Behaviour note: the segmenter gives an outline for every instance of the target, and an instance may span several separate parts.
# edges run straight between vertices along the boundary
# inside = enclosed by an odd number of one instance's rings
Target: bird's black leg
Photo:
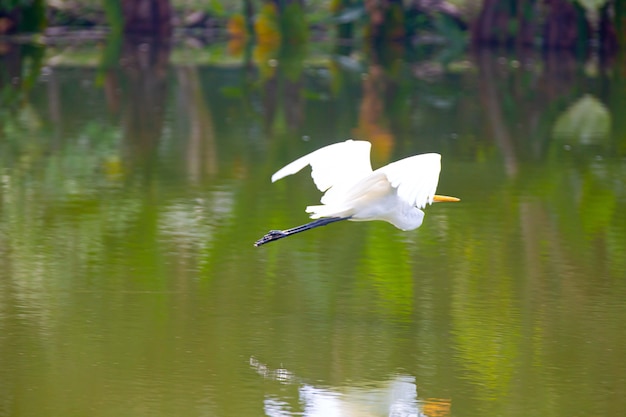
[[[346,220],[351,217],[332,217],[328,218],[322,218],[300,226],[285,230],[271,230],[264,236],[253,244],[257,247],[270,242],[290,236],[294,234],[309,230],[313,228],[322,226],[339,221]]]

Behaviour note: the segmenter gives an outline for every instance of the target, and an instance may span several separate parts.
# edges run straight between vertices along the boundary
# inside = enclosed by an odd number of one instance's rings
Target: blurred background
[[[137,0],[95,1],[0,0],[0,416],[488,416],[622,416],[626,403],[626,120],[625,2],[552,0],[288,1]],[[305,208],[321,198],[306,171],[271,185],[270,175],[285,164],[319,147],[350,138],[371,141],[373,167],[422,152],[441,152],[443,167],[437,193],[461,197],[461,203],[430,205],[421,229],[405,233],[384,222],[338,223],[257,248],[252,243],[271,229],[284,229],[308,222]]]

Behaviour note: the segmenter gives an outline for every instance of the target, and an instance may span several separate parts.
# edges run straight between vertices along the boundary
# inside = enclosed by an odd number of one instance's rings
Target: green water
[[[323,51],[308,55],[296,65],[248,65],[238,59],[186,65],[174,51],[167,59],[116,66],[106,68],[58,58],[68,52],[60,48],[43,52],[41,72],[29,73],[28,53],[24,53],[18,73],[31,82],[16,89],[3,77],[5,104],[0,112],[0,416],[455,416],[621,416],[626,406],[626,147],[624,69],[615,64],[604,67],[592,61],[519,59],[489,53],[467,56],[445,69],[432,61],[400,60],[384,63],[364,56],[335,56]],[[404,233],[383,222],[337,223],[257,248],[252,243],[270,229],[283,229],[307,222],[304,206],[318,203],[319,195],[306,171],[272,185],[268,177],[284,164],[319,147],[352,137],[373,142],[373,166],[422,152],[440,152],[444,158],[438,193],[459,196],[462,203],[429,206],[422,228]],[[10,69],[15,56],[5,55],[3,65]]]

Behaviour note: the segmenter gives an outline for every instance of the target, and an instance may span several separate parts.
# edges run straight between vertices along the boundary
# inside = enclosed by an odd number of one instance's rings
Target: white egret
[[[279,170],[271,178],[272,182],[296,173],[310,164],[312,170],[311,175],[317,188],[324,193],[321,199],[321,205],[307,206],[306,211],[314,221],[291,229],[283,230],[273,230],[254,243],[257,246],[317,227],[343,220],[359,221],[380,220],[387,221],[403,231],[413,230],[421,226],[424,215],[423,208],[434,202],[458,202],[459,198],[435,195],[441,168],[441,156],[435,152],[413,156],[394,162],[373,171],[371,167],[369,155],[372,144],[366,141],[349,140],[326,146],[295,160]]]

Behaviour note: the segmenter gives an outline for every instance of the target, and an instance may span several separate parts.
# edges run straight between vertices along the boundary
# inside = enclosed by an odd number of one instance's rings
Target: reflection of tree
[[[609,259],[616,247],[625,247],[611,238],[619,215],[615,197],[605,184],[614,182],[617,174],[613,163],[595,172],[590,168],[544,164],[536,168],[520,159],[520,175],[500,187],[483,183],[490,191],[487,213],[456,213],[452,221],[467,225],[461,240],[464,261],[455,272],[453,313],[454,331],[460,364],[478,389],[476,395],[486,408],[500,404],[523,404],[529,397],[541,399],[540,404],[555,403],[565,410],[576,410],[594,413],[589,403],[581,399],[566,405],[555,391],[545,390],[557,381],[566,381],[578,393],[577,398],[597,395],[601,392],[586,382],[585,367],[590,366],[594,375],[602,375],[615,383],[616,373],[609,370],[605,362],[589,365],[588,359],[604,349],[612,355],[611,346],[623,343],[626,333],[613,333],[616,319],[595,309],[604,310],[596,303],[600,299],[610,302],[612,291],[622,293],[624,286],[610,278],[616,276],[613,267],[619,258]],[[612,407],[613,395],[608,392],[602,414]],[[488,414],[501,414],[502,410],[488,408]],[[494,213],[498,213],[499,224],[493,224]],[[449,229],[453,235],[457,225]],[[618,359],[620,368],[626,365]]]
[[[404,102],[408,88],[398,78],[404,68],[401,57],[405,50],[402,45],[387,45],[383,47],[372,46],[370,53],[370,63],[367,74],[363,77],[362,86],[362,97],[359,109],[358,125],[354,130],[357,137],[368,140],[373,144],[373,156],[383,161],[387,161],[393,148],[396,136],[389,126],[393,125],[397,128],[402,127],[402,120],[406,120],[407,112]]]
[[[482,52],[479,56],[479,65],[481,69],[479,76],[480,94],[485,112],[485,117],[488,121],[487,125],[491,128],[490,137],[493,137],[502,153],[507,172],[507,174],[512,176],[516,175],[518,170],[517,163],[517,158],[514,147],[513,138],[508,130],[509,126],[504,117],[502,107],[496,82],[495,71],[490,60],[490,56]]]
[[[479,258],[472,258],[463,272],[459,272],[455,285],[452,306],[453,310],[452,314],[454,323],[455,345],[460,364],[481,387],[480,392],[476,395],[480,400],[488,402],[497,399],[502,399],[511,389],[516,362],[522,349],[518,307],[515,301],[512,277],[506,277],[506,257],[500,254],[497,246],[481,248]],[[490,271],[485,276],[475,275],[481,269]]]
[[[473,41],[477,44],[502,45],[514,46],[518,48],[534,46],[537,38],[541,37],[544,48],[556,50],[561,49],[578,50],[583,51],[588,48],[591,39],[597,39],[607,51],[615,46],[615,34],[612,28],[613,23],[608,17],[606,8],[608,2],[600,2],[595,4],[562,0],[523,0],[485,0],[480,13],[473,25],[472,34]],[[593,32],[584,6],[593,8],[595,13],[603,16],[600,33]]]
[[[23,61],[22,60],[22,49],[20,45],[13,44],[2,42],[0,45],[0,61],[3,69],[0,73],[0,91],[2,94],[3,102],[7,100],[5,97],[10,96],[10,91],[5,91],[9,88],[17,91],[17,87],[13,85],[14,80],[19,78],[22,74]]]
[[[240,385],[256,376],[244,362],[253,353],[277,366],[282,363],[310,383],[303,401],[316,402],[312,395],[337,391],[348,399],[385,390],[387,382],[352,391],[352,381],[389,381],[391,371],[416,377],[420,398],[453,396],[456,415],[479,409],[486,415],[618,415],[624,408],[624,306],[626,258],[623,186],[623,127],[617,115],[624,101],[601,74],[590,83],[577,69],[557,60],[529,71],[487,57],[479,62],[480,80],[471,72],[418,85],[420,104],[448,97],[469,124],[485,121],[491,131],[477,140],[508,145],[518,174],[507,176],[502,166],[503,152],[478,152],[457,160],[451,155],[472,140],[462,122],[457,143],[427,143],[446,152],[441,189],[462,190],[463,203],[453,208],[429,206],[424,227],[413,233],[398,232],[384,224],[340,224],[259,252],[250,243],[271,224],[298,224],[303,218],[302,205],[320,198],[307,175],[271,187],[267,177],[280,162],[283,143],[265,143],[256,121],[238,107],[240,101],[258,106],[256,89],[226,98],[214,86],[235,83],[232,68],[214,70],[204,88],[196,78],[207,74],[183,67],[175,74],[183,91],[172,98],[190,103],[173,116],[144,106],[166,106],[164,71],[128,69],[120,75],[120,109],[144,121],[130,123],[123,139],[116,124],[102,119],[106,108],[101,90],[77,87],[76,79],[93,79],[94,71],[54,68],[54,85],[35,88],[27,98],[36,112],[9,119],[13,127],[0,142],[3,173],[0,190],[0,262],[5,273],[0,281],[0,323],[4,338],[0,379],[4,393],[44,386],[51,409],[91,410],[95,391],[106,405],[102,413],[121,414],[130,409],[197,415],[199,403],[218,415],[260,415],[267,392],[300,411],[299,390],[279,384]],[[351,74],[355,88],[335,91],[346,114],[361,106],[363,114],[395,133],[398,124],[384,113],[401,72],[390,72],[373,62],[370,81]],[[595,158],[596,147],[565,153],[561,133],[576,131],[577,102],[593,92],[592,112],[616,122],[603,139],[602,160]],[[146,167],[150,177],[113,181],[100,170],[104,156],[119,152],[121,139],[130,147],[136,135],[146,138],[133,155],[159,162]],[[426,133],[459,120],[458,115],[432,107],[415,125]],[[64,106],[50,118],[60,130],[61,143],[52,144],[43,106]],[[184,156],[189,165],[173,176],[171,159],[151,151],[158,147]],[[301,112],[309,124],[323,124],[337,106],[312,104],[331,109],[315,116]],[[214,168],[216,154],[224,167],[236,167],[214,176],[201,176]],[[372,102],[354,102],[359,87],[371,90]],[[445,402],[422,407],[424,413],[449,410]],[[183,140],[161,141],[170,128]],[[292,141],[291,153],[313,146]],[[415,130],[398,141],[415,143]],[[308,86],[310,72],[302,72],[299,81]],[[409,113],[424,110],[405,100]],[[348,117],[342,129],[348,131],[356,118]],[[24,395],[15,402],[24,408],[30,396]],[[147,98],[129,97],[133,93],[147,92]],[[280,78],[273,91],[282,94]],[[473,94],[476,83],[484,97]]]
[[[204,174],[214,176],[218,169],[218,159],[216,142],[212,116],[208,107],[204,101],[197,68],[181,67],[176,70],[180,84],[181,101],[184,109],[184,115],[188,117],[189,133],[189,142],[187,146],[186,165],[190,178],[197,180]]]
[[[390,41],[403,39],[405,35],[405,13],[403,7],[402,1],[398,0],[384,0],[380,1],[372,0],[365,0],[365,7],[369,16],[369,21],[366,30],[366,35],[371,41],[384,43]]]
[[[306,52],[308,37],[308,28],[302,3],[298,1],[277,2],[273,1],[265,1],[254,24],[256,39],[253,55],[260,73],[265,127],[266,131],[272,132],[277,122],[284,122],[288,131],[295,131],[301,127],[304,119],[303,78],[303,62]],[[282,116],[284,120],[277,119]]]
[[[166,36],[170,35],[172,31],[172,7],[169,0],[121,0],[121,9],[123,14],[124,30],[127,33]]]
[[[356,137],[368,140],[373,144],[372,154],[377,157],[384,161],[389,158],[394,142],[394,134],[389,130],[386,115],[385,100],[388,95],[389,81],[386,73],[380,65],[373,64],[369,68],[367,76],[363,78],[362,89],[363,94],[359,109],[359,116],[358,125],[354,131]]]
[[[122,82],[123,88],[123,96],[126,106],[123,112],[126,142],[129,151],[135,158],[154,152],[161,137],[165,116],[167,84],[167,73],[169,66],[170,45],[157,39],[144,40],[125,38],[123,46],[121,59],[124,64],[123,69],[124,78]]]
[[[551,133],[556,115],[566,108],[572,98],[577,96],[584,87],[585,83],[581,76],[580,67],[567,52],[552,52],[547,54],[544,67],[539,67],[533,64],[536,58],[531,55],[522,55],[520,60],[501,58],[497,59],[486,50],[477,53],[476,60],[479,67],[479,76],[480,98],[484,111],[482,118],[486,121],[487,137],[492,137],[503,156],[508,175],[516,175],[519,170],[519,158],[529,155],[536,159],[545,158],[549,149]]]
[[[387,224],[379,227],[373,227],[369,230],[360,272],[377,294],[377,309],[380,313],[398,321],[408,321],[413,317],[415,308],[415,291],[414,284],[407,247],[399,238],[400,234],[390,230]],[[380,262],[380,257],[388,259],[395,259],[395,262]]]
[[[47,2],[43,0],[15,1],[8,1],[4,0],[0,2],[0,36],[20,32],[38,32],[43,30],[47,26],[46,12]]]
[[[272,75],[264,80],[262,90],[263,115],[264,129],[269,133],[273,132],[273,127],[275,122],[279,99],[278,93],[279,89],[279,81],[278,76],[275,71]]]
[[[35,45],[25,45],[6,43],[0,42],[0,77],[0,114],[6,111],[19,109],[19,107],[27,101],[25,98],[34,86],[40,74],[44,51],[43,47]]]
[[[612,291],[622,291],[610,277],[616,275],[612,267],[619,258],[609,259],[615,247],[625,247],[613,239],[612,227],[618,227],[615,221],[619,215],[614,192],[607,189],[606,184],[614,182],[617,174],[612,163],[594,172],[593,167],[545,164],[535,167],[525,159],[518,159],[520,175],[500,188],[484,184],[490,191],[488,206],[497,214],[501,224],[492,224],[493,214],[482,215],[475,213],[466,219],[462,212],[456,221],[473,223],[462,237],[466,262],[456,273],[454,312],[456,347],[471,380],[481,387],[476,397],[483,397],[485,404],[523,404],[526,398],[539,396],[543,403],[555,402],[564,409],[593,411],[583,399],[571,404],[561,403],[558,394],[544,389],[555,381],[569,380],[581,397],[597,395],[599,391],[586,383],[584,363],[597,352],[623,342],[624,334],[613,333],[612,316],[596,312],[598,298],[606,299]],[[613,380],[615,376],[604,363],[592,366],[594,373]],[[598,326],[596,313],[609,322]],[[501,227],[506,227],[510,237],[503,239]],[[519,271],[511,268],[511,264],[519,266]],[[500,414],[500,410],[492,410],[491,414]],[[490,237],[500,236],[497,242]],[[606,404],[611,404],[608,394]]]
[[[262,81],[262,87],[264,122],[267,132],[273,132],[277,123],[283,123],[288,131],[296,131],[302,126],[304,119],[304,108],[305,104],[302,79],[303,75],[302,57],[298,55],[286,55],[284,60],[272,59],[268,62],[259,64],[266,69],[261,70],[265,75]],[[279,68],[270,68],[278,64]]]

